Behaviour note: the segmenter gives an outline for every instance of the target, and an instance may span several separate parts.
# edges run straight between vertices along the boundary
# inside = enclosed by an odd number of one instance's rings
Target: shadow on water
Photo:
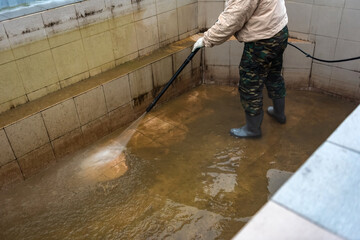
[[[28,180],[11,190],[0,192],[0,239],[219,239],[231,239],[235,234],[259,209],[268,199],[329,135],[354,108],[355,104],[313,93],[289,91],[287,103],[288,124],[280,125],[267,116],[263,117],[263,138],[255,140],[235,139],[228,134],[229,128],[241,126],[244,118],[235,88],[225,87],[202,86],[191,91],[141,117],[126,130],[115,132],[92,146],[58,163],[46,171]],[[265,101],[265,109],[271,102]]]

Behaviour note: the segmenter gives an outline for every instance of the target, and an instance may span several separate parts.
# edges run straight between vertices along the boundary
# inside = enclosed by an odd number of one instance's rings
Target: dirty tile
[[[155,16],[143,20],[137,21],[135,24],[137,38],[138,44],[139,49],[143,49],[145,48],[159,43],[158,29],[157,24],[157,17]]]
[[[176,4],[176,0],[156,0],[156,2],[157,14],[158,14],[170,11],[176,9],[177,5]]]
[[[75,5],[69,5],[57,8],[47,11],[42,12],[42,16],[46,32],[48,37],[50,37],[56,34],[72,31],[79,28],[79,24],[77,20],[75,8]]]
[[[110,27],[110,22],[112,22],[108,20],[106,21],[97,22],[90,24],[85,25],[81,27],[80,26],[80,30],[82,38],[87,38],[92,36],[95,35],[109,31]]]
[[[36,174],[47,167],[51,164],[55,163],[55,158],[53,150],[50,143],[47,144],[29,153],[18,159],[19,164],[25,179],[30,177]]]
[[[23,176],[17,161],[13,161],[1,167],[0,168],[0,189],[4,189],[8,185],[20,182],[24,180]]]
[[[132,6],[131,1],[127,1],[111,0],[105,0],[105,5],[111,12],[113,17],[115,17],[127,15],[133,15],[132,12]]]
[[[129,79],[128,74],[124,76],[107,83],[103,85],[105,96],[107,107],[107,108],[109,112],[131,101],[131,97],[129,83]]]
[[[314,0],[314,4],[317,5],[329,6],[334,7],[340,7],[340,8],[344,6],[345,0]]]
[[[61,88],[63,88],[78,82],[83,80],[89,78],[90,76],[89,72],[86,72],[82,73],[78,75],[71,77],[61,81],[60,79],[60,82]]]
[[[56,68],[59,78],[59,80],[63,80],[74,76],[87,71],[88,67],[85,53],[82,42],[83,41],[80,40],[52,49],[52,52],[55,63]]]
[[[308,58],[307,58],[300,52],[296,49],[292,47],[287,47],[284,53],[283,58],[283,67],[286,68],[303,68],[301,69],[307,68],[311,68],[312,59]],[[313,55],[314,48],[314,44],[307,42],[297,42],[293,44],[300,48],[304,51],[312,55]]]
[[[315,88],[323,89],[325,90],[328,88],[331,76],[331,74],[332,68],[329,66],[321,64],[313,63],[311,71],[311,82]]]
[[[83,94],[79,96],[74,98],[79,118],[81,126],[82,125],[84,125],[106,114],[107,112],[106,106],[105,99],[102,87],[100,86]]]
[[[13,99],[4,103],[0,103],[0,113],[2,113],[17,106],[21,105],[29,101],[26,95],[23,95],[23,96]]]
[[[133,121],[135,118],[135,117],[131,102],[118,108],[113,111],[109,112],[109,123],[110,131],[113,131],[120,128]]]
[[[3,23],[0,23],[0,52],[1,50],[0,59],[0,64],[6,63],[11,61],[15,59],[11,50],[10,43],[7,36]]]
[[[230,67],[228,66],[207,66],[206,69],[205,77],[205,81],[210,84],[216,84],[225,85],[229,85]]]
[[[0,160],[0,166],[4,165],[11,161],[15,159],[15,157],[13,151],[11,147],[8,139],[3,129],[1,129],[0,132],[0,153],[1,151]]]
[[[90,77],[95,76],[101,73],[114,68],[115,66],[115,61],[111,61],[111,62],[106,63],[98,67],[96,67],[92,69],[89,71],[90,75]]]
[[[178,24],[177,13],[176,9],[171,11],[160,14],[157,16],[158,20],[159,37],[159,41],[162,42],[164,41],[172,38],[178,36]]]
[[[190,54],[191,53],[191,49],[190,48],[186,48],[186,49],[180,51],[174,54],[173,55],[174,72],[176,72],[181,66],[185,61]],[[191,72],[191,64],[188,64],[183,70],[180,74],[179,77],[189,72]]]
[[[205,65],[210,65],[225,66],[229,66],[230,64],[230,41],[228,41],[220,45],[212,47],[213,48],[205,48]]]
[[[50,50],[48,51],[42,52],[16,61],[21,76],[24,84],[25,89],[27,92],[31,92],[58,82],[58,78],[57,73],[51,52]]]
[[[152,64],[152,69],[154,80],[154,87],[157,87],[162,86],[168,82],[171,78],[173,75],[173,68],[172,57],[170,56],[156,62]]]
[[[29,42],[34,42],[39,40],[46,39],[46,33],[44,27],[43,21],[40,13],[30,15],[10,20],[4,22],[4,26],[9,38],[10,43],[13,49],[21,45],[31,43]],[[31,54],[37,53],[44,50],[49,49],[49,45],[48,45],[47,41],[42,44],[38,44],[36,48],[32,48]],[[27,55],[19,50],[14,52],[15,57],[23,57]]]
[[[44,118],[45,125],[49,134],[50,140],[53,140],[68,133],[76,128],[80,127],[80,125],[76,110],[75,104],[73,99],[71,99],[56,105],[42,112],[43,120]]]
[[[299,69],[301,68],[295,69],[289,68],[285,68],[283,72],[283,76],[286,84],[286,86],[291,87],[298,89],[301,88],[305,88],[309,87],[309,81],[310,73],[310,69]]]
[[[342,238],[316,225],[310,221],[304,218],[275,203],[270,201],[250,220],[250,222],[232,239],[237,240],[254,239],[252,240],[269,239],[288,240],[286,239],[301,240],[306,239],[341,240]]]
[[[115,60],[114,56],[111,35],[109,31],[83,39],[83,42],[86,55],[88,63],[90,69],[101,66],[102,65]]]
[[[177,2],[177,7],[181,7],[189,4],[197,2],[197,0],[176,0]]]
[[[53,92],[60,90],[61,87],[59,82],[56,82],[56,83],[49,85],[34,91],[26,94],[27,97],[29,101],[33,101],[34,100],[42,97]]]
[[[360,154],[326,142],[310,157],[307,161],[283,186],[274,196],[273,200],[290,210],[308,219],[320,226],[333,232],[346,239],[355,239],[360,233],[359,227],[360,219],[357,213],[360,211],[360,206],[357,200],[360,196],[357,186],[358,186],[360,181],[358,172],[360,168]]]
[[[137,1],[134,3],[133,4],[133,8],[134,20],[136,21],[148,18],[156,15],[156,5],[155,0],[143,0],[141,1]]]
[[[140,97],[144,94],[149,92],[153,89],[153,85],[152,72],[151,65],[144,67],[133,72],[129,74],[130,87],[131,93],[132,98],[136,98]]]
[[[197,28],[198,26],[197,22],[198,18],[197,11],[198,13],[198,7],[196,2],[195,4],[191,4],[183,6],[178,8],[178,23],[182,23],[180,24],[179,25],[179,34],[183,34],[193,30]]]
[[[15,154],[18,158],[31,151],[40,147],[49,142],[49,138],[42,118],[40,113],[32,116],[15,123],[5,128],[5,131],[8,137]]]
[[[354,97],[356,97],[357,93],[357,89],[360,83],[360,73],[355,71],[348,70],[339,68],[333,68],[331,77],[329,85],[330,91],[339,94],[343,96]]]
[[[134,19],[132,11],[131,13],[124,13],[123,15],[117,16],[109,20],[109,25],[110,29],[121,27],[129,24],[134,23]]]
[[[83,133],[85,145],[87,145],[93,143],[106,135],[110,133],[109,118],[106,114],[105,116],[95,120],[81,127]]]
[[[19,97],[25,95],[25,90],[15,62],[10,62],[0,66],[0,85],[2,86],[6,86],[6,88],[2,87],[1,89],[0,87],[0,103],[4,103],[10,101]]]
[[[360,153],[360,140],[358,136],[357,135],[360,131],[359,120],[360,122],[360,106],[358,106],[345,120],[335,131],[327,140],[331,142],[337,144],[346,148],[351,149]]]
[[[78,21],[80,26],[83,26],[92,23],[101,21],[105,21],[111,17],[111,12],[110,10],[106,8],[104,0],[86,0],[88,1],[83,1],[79,3],[75,4],[76,13]]]
[[[85,146],[85,141],[82,133],[80,128],[79,128],[51,142],[53,147],[56,159],[58,159],[75,152]]]
[[[115,28],[111,30],[111,37],[114,50],[114,54],[116,60],[123,57],[134,53],[138,51],[138,46],[136,38],[136,34],[135,25],[136,24],[132,23],[121,27]]]

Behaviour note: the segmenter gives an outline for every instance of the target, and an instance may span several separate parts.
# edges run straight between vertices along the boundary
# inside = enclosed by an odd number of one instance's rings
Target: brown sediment
[[[78,154],[58,162],[55,166],[8,191],[0,193],[0,239],[46,239],[50,238],[65,239],[81,239],[85,237],[93,239],[144,239],[151,238],[192,239],[202,235],[205,239],[231,239],[235,234],[281,185],[327,138],[356,106],[356,104],[340,99],[317,93],[289,90],[286,99],[287,124],[280,124],[265,114],[262,126],[263,136],[259,139],[235,139],[228,133],[230,128],[239,127],[245,123],[236,87],[201,86],[192,90],[144,115],[125,132],[115,132],[96,144],[83,150]],[[264,99],[264,110],[271,104],[270,100]]]

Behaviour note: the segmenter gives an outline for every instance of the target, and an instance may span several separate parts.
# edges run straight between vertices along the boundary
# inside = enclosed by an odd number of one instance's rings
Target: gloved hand
[[[200,48],[203,48],[205,46],[203,38],[204,39],[203,37],[202,37],[198,39],[194,45],[192,51],[193,53],[196,49]]]

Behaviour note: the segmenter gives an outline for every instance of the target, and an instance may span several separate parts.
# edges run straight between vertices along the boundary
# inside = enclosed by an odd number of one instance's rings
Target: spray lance
[[[151,111],[152,109],[156,104],[169,87],[174,81],[182,71],[192,59],[200,49],[199,47],[192,52],[191,53],[184,62],[179,68],[176,72],[168,82],[157,96],[149,106],[147,107],[146,112],[147,113]]]

